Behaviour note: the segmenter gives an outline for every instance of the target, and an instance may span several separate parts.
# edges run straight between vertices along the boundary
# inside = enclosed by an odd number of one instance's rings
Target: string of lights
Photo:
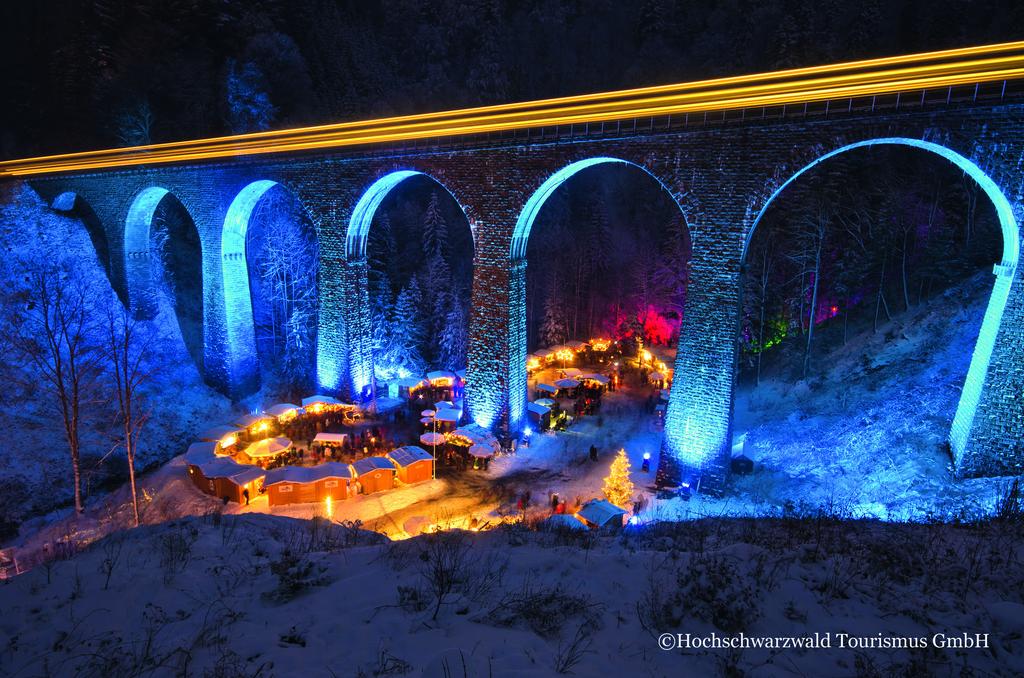
[[[594,123],[672,115],[713,112],[857,98],[1024,78],[1024,41],[867,60],[686,83],[370,120],[149,145],[63,154],[0,162],[0,178],[234,158],[253,155],[319,150],[555,126]]]

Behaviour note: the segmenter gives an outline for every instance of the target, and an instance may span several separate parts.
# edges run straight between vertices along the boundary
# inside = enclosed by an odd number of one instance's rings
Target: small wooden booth
[[[209,495],[239,503],[245,503],[245,492],[248,491],[249,498],[254,498],[260,491],[266,472],[256,466],[240,464],[229,457],[217,456],[216,452],[217,444],[212,442],[199,442],[190,446],[185,455],[185,460],[190,478],[199,490]]]
[[[287,466],[268,471],[263,484],[270,506],[274,506],[298,503],[311,503],[324,501],[329,498],[333,501],[340,501],[349,497],[353,473],[347,464],[336,462],[329,462],[313,467]]]
[[[443,370],[429,372],[426,376],[429,383],[431,392],[434,399],[448,400],[454,397],[454,391],[457,377],[454,372]]]
[[[256,440],[270,435],[272,426],[277,422],[272,416],[265,414],[260,415],[254,414],[245,414],[232,422],[244,431],[243,437],[247,440]]]
[[[203,432],[199,436],[199,440],[206,442],[213,442],[217,444],[217,454],[228,454],[234,452],[245,430],[235,426],[217,426]]]
[[[296,418],[301,408],[297,405],[290,403],[278,403],[266,409],[265,414],[276,419],[279,424],[287,423]]]
[[[592,529],[620,530],[623,526],[626,511],[604,499],[592,499],[584,504],[576,513],[576,517]]]
[[[537,431],[545,431],[550,426],[551,414],[551,407],[547,405],[543,404],[537,401],[527,403],[527,409],[529,420]]]
[[[359,489],[364,495],[393,488],[396,468],[388,457],[372,456],[357,460],[351,465],[354,472],[353,481],[359,484]]]
[[[431,479],[433,475],[433,464],[434,460],[430,453],[416,446],[406,446],[393,449],[387,456],[397,469],[397,477],[402,483],[411,484]]]

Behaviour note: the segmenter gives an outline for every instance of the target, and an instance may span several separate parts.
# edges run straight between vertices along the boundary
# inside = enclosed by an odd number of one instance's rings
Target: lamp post
[[[436,408],[435,411],[435,415],[433,418],[433,433],[434,435],[432,439],[433,456],[432,467],[432,480],[436,478],[436,447],[437,425]]]

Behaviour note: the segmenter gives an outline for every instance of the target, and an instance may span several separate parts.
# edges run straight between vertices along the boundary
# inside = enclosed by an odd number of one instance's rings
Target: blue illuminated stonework
[[[503,137],[451,140],[432,147],[379,147],[285,157],[259,156],[215,164],[138,169],[30,180],[38,192],[51,201],[69,190],[88,203],[105,228],[112,282],[124,299],[144,298],[147,260],[142,238],[157,190],[173,193],[193,218],[203,246],[205,376],[210,383],[232,394],[254,387],[250,376],[258,366],[251,340],[251,302],[241,284],[245,219],[260,186],[280,184],[292,192],[309,214],[318,232],[320,317],[317,374],[322,387],[349,396],[372,378],[366,295],[365,237],[375,209],[399,182],[423,172],[445,187],[464,209],[474,234],[474,274],[471,307],[467,399],[472,420],[488,427],[515,432],[522,428],[525,399],[525,254],[530,224],[546,198],[577,171],[609,162],[634,164],[656,178],[675,198],[685,215],[693,246],[686,303],[658,477],[669,485],[689,478],[706,489],[722,488],[728,473],[740,314],[740,281],[745,249],[762,213],[788,181],[835,154],[874,144],[901,144],[958,166],[976,181],[994,203],[1003,227],[1003,258],[995,268],[993,291],[949,435],[956,471],[961,476],[1024,474],[1024,294],[1018,261],[1024,168],[1024,105],[981,103],[964,106],[938,104],[874,113],[852,111],[782,119],[729,120],[684,127],[614,123]]]

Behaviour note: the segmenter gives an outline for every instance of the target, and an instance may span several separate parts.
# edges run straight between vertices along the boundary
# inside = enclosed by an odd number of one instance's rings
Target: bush
[[[311,588],[327,584],[329,580],[325,573],[326,568],[319,564],[315,563],[306,556],[301,556],[290,549],[284,549],[279,559],[270,563],[270,570],[277,577],[278,581],[276,588],[263,596],[269,600],[280,603],[286,602],[295,598]]]

